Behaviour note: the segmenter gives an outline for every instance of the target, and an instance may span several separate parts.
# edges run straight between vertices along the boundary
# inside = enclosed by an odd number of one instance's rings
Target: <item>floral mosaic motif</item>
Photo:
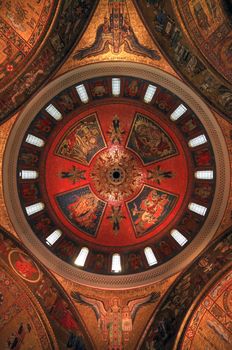
[[[67,171],[63,171],[59,173],[59,177],[61,177],[63,179],[67,179],[73,184],[75,184],[80,181],[86,179],[85,174],[86,170],[79,169],[74,165],[73,164],[72,168]]]
[[[129,151],[124,149],[112,148],[112,149],[104,151],[100,153],[94,165],[90,175],[92,179],[92,187],[100,197],[107,201],[121,201],[129,198],[132,196],[136,195],[141,188],[143,177],[143,172],[139,160]]]
[[[116,114],[113,118],[111,127],[109,129],[107,132],[108,136],[109,135],[112,145],[117,144],[121,144],[123,136],[124,134],[125,136],[125,130],[120,127],[120,120],[118,116]]]
[[[168,179],[174,178],[176,174],[169,170],[163,170],[160,165],[158,165],[152,169],[148,169],[147,172],[147,180],[153,181],[160,185],[163,180]]]
[[[177,154],[177,150],[174,144],[170,138],[161,127],[157,125],[154,121],[143,115],[137,113],[135,119],[133,123],[132,130],[127,143],[127,147],[131,149],[137,153],[140,157],[145,165],[169,157],[171,157]]]
[[[144,186],[142,192],[133,200],[127,204],[133,225],[137,236],[143,235],[149,232],[159,225],[173,209],[177,199],[177,196],[169,193],[146,186]]]
[[[56,200],[60,208],[68,220],[76,227],[80,230],[92,236],[96,235],[101,218],[105,208],[105,203],[97,198],[92,192],[88,186],[87,186],[73,191],[56,196]]]
[[[91,160],[96,153],[105,147],[105,142],[103,137],[95,113],[77,122],[73,128],[69,130],[57,147],[56,154],[64,158],[76,161],[87,166]]]

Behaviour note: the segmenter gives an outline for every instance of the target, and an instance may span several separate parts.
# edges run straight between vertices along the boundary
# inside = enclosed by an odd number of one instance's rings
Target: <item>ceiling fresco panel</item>
[[[0,61],[0,123],[9,117],[33,95],[55,71],[67,56],[75,43],[81,36],[86,26],[98,1],[83,0],[85,1],[73,0],[69,0],[64,2],[57,0],[47,0],[38,1],[34,0],[29,3],[21,1],[4,0],[0,2],[0,42],[1,46]]]
[[[232,301],[232,271],[224,274],[215,284],[205,297],[197,306],[189,319],[187,326],[185,328],[181,344],[180,349],[185,350],[197,349],[202,350],[208,347],[212,347],[212,349],[218,349],[222,347],[225,350],[230,349],[232,345],[231,327],[232,323],[232,309],[231,305]]]
[[[222,2],[214,1],[207,1],[187,0],[179,1],[145,0],[139,1],[133,0],[144,22],[156,42],[175,70],[203,97],[223,115],[231,121],[232,115],[232,97],[231,74],[232,63],[231,59],[232,35],[230,18],[225,11]]]
[[[232,240],[231,228],[209,246],[186,271],[181,274],[166,294],[152,317],[140,342],[138,349],[159,348],[163,350],[176,349],[182,349],[186,350],[195,349],[227,349],[231,348],[231,272]]]
[[[92,349],[92,344],[87,335],[82,322],[74,307],[71,303],[63,289],[50,273],[37,261],[33,258],[17,240],[12,238],[6,231],[0,228],[0,305],[1,309],[0,330],[0,343],[1,349],[19,349],[21,345],[28,349],[33,343],[33,349],[63,349],[67,347],[73,350],[79,344],[81,349]]]

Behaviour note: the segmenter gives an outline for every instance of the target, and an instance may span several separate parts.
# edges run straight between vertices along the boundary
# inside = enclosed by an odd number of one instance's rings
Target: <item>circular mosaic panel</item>
[[[79,273],[86,271],[90,275],[112,275],[114,279],[124,275],[132,276],[142,272],[155,270],[161,268],[175,256],[190,249],[191,243],[210,217],[210,209],[214,199],[216,180],[215,156],[208,131],[190,104],[159,83],[133,75],[118,74],[114,76],[108,74],[88,79],[83,79],[60,90],[40,107],[24,128],[20,143],[17,159],[17,188],[23,214],[31,230],[49,251]]]
[[[123,248],[143,242],[161,235],[164,229],[185,210],[185,203],[191,189],[193,180],[193,173],[187,170],[193,167],[186,147],[182,146],[184,139],[177,129],[175,134],[170,128],[170,124],[162,121],[161,115],[138,105],[123,101],[119,102],[113,101],[103,105],[99,104],[80,113],[74,112],[61,123],[55,127],[51,140],[42,152],[43,156],[38,171],[41,175],[37,181],[40,185],[41,195],[43,199],[56,215],[56,225],[63,224],[61,228],[64,232],[66,228],[80,239],[87,240],[100,248],[109,247]],[[25,194],[25,178],[20,184]],[[30,129],[31,134],[35,134],[35,130]],[[21,170],[26,167],[19,165]],[[35,202],[40,197],[34,197]]]

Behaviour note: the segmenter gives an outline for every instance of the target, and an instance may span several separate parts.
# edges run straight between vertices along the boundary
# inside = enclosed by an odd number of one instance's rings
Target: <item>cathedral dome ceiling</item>
[[[13,215],[13,222],[20,226],[18,231],[25,243],[30,245],[31,239],[36,241],[37,250],[54,260],[54,268],[63,260],[62,272],[71,274],[74,279],[83,276],[82,283],[94,284],[96,274],[99,284],[131,285],[135,283],[145,283],[152,278],[160,278],[160,274],[169,274],[178,269],[178,264],[187,263],[216,231],[207,232],[207,226],[213,221],[220,220],[220,213],[215,218],[215,201],[227,195],[220,189],[220,183],[216,183],[217,177],[227,178],[224,169],[226,154],[219,156],[224,146],[217,139],[220,133],[208,108],[179,81],[164,73],[141,65],[114,64],[110,63],[80,68],[57,79],[41,92],[22,114],[15,129],[16,135],[12,136],[13,145],[9,145],[6,158],[10,159],[10,168],[14,157],[14,180],[5,182],[6,192],[13,190],[16,201],[10,201],[8,208]],[[172,261],[176,261],[175,270],[171,269]],[[23,220],[26,230],[20,225]],[[7,172],[4,179],[9,179]]]
[[[137,0],[33,0],[29,2],[0,0],[0,152],[1,158],[0,209],[0,272],[1,276],[0,307],[4,316],[0,325],[2,347],[12,347],[23,340],[23,346],[46,343],[52,348],[136,349],[159,348],[165,349],[230,348],[231,288],[231,275],[229,268],[231,253],[231,178],[230,173],[232,157],[231,104],[231,0],[187,0],[183,1]],[[9,307],[19,312],[8,317]],[[22,242],[12,239],[11,235],[18,237]]]

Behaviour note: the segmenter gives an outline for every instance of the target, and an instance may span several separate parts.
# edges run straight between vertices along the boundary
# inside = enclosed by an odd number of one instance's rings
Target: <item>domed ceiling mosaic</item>
[[[224,204],[217,208],[217,202],[227,203],[223,198],[227,195],[224,185],[229,177],[225,172],[226,152],[219,135],[220,131],[208,109],[183,83],[165,73],[137,64],[102,63],[77,69],[55,80],[31,102],[22,114],[11,134],[5,154],[4,179],[4,193],[11,220],[25,243],[43,263],[62,275],[84,284],[115,287],[145,283],[173,273],[186,264],[200,251],[216,230]]]
[[[81,82],[78,86],[72,86],[53,98],[35,117],[25,134],[18,157],[18,190],[27,220],[40,240],[62,259],[71,264],[75,264],[88,271],[101,274],[127,274],[140,272],[165,262],[189,244],[205,221],[213,197],[215,180],[214,159],[210,142],[205,129],[192,110],[182,103],[180,99],[168,90],[144,80],[122,76],[114,78],[110,76]]]

